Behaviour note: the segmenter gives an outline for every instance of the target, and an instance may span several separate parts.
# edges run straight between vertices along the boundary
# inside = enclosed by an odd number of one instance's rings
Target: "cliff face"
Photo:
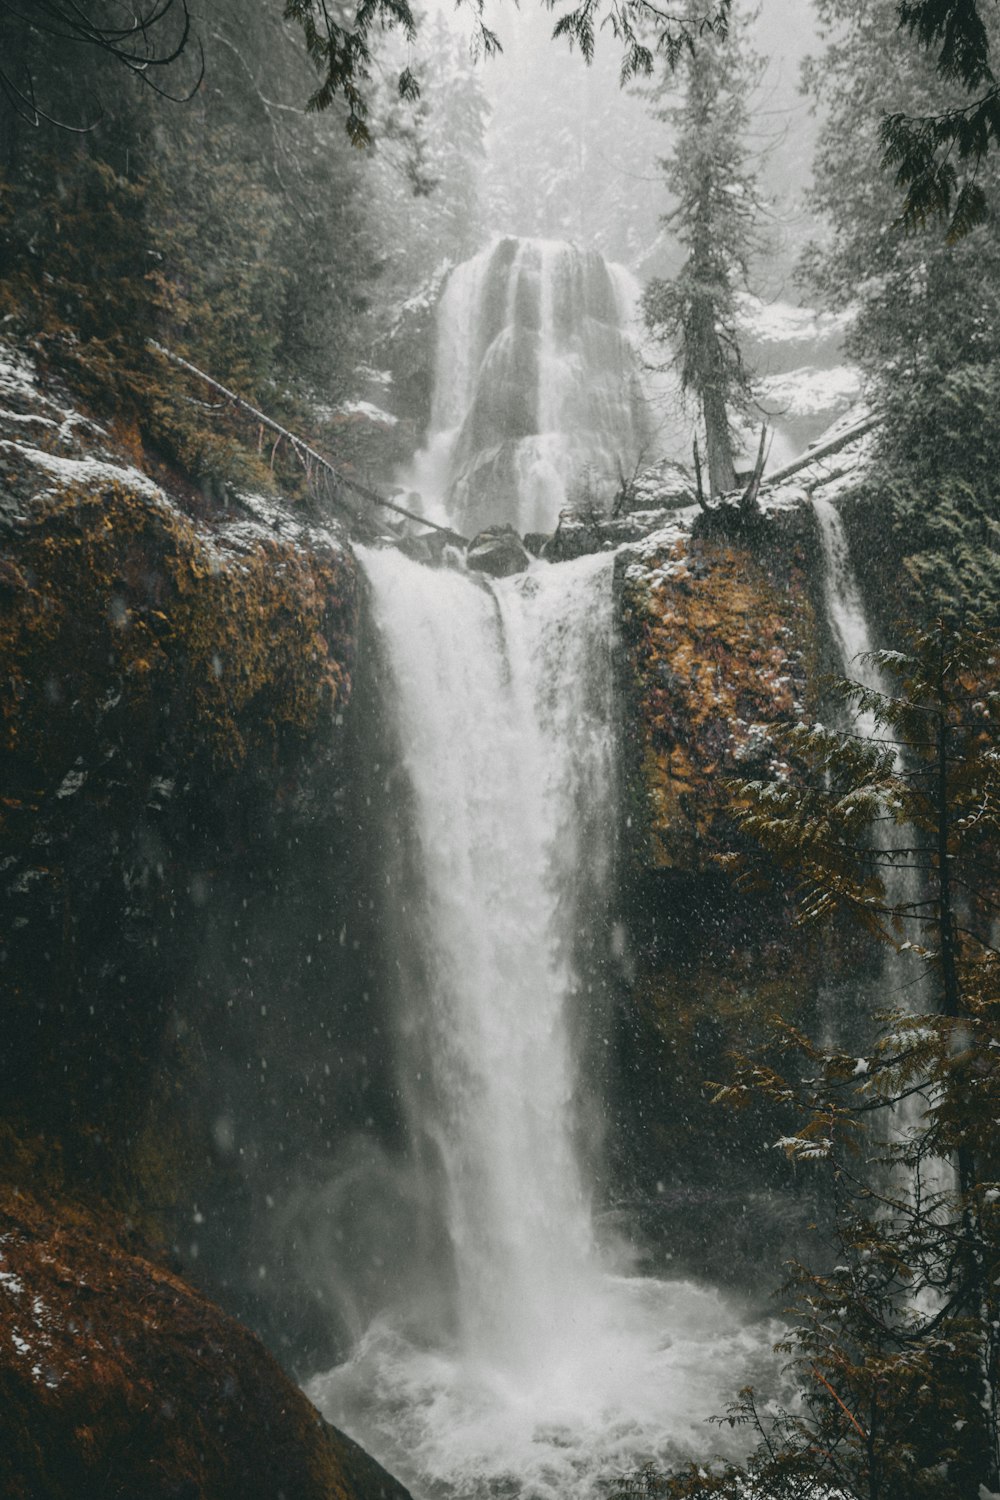
[[[817,656],[814,608],[809,589],[810,528],[804,511],[794,527],[771,524],[767,541],[756,551],[725,540],[704,540],[675,525],[655,534],[641,546],[639,559],[626,566],[622,592],[622,620],[633,694],[633,743],[640,757],[647,860],[653,868],[706,871],[713,857],[732,846],[732,824],[724,778],[774,774],[781,766],[768,730],[802,713]]]
[[[751,890],[722,858],[742,850],[731,780],[788,774],[772,736],[775,726],[818,711],[818,678],[833,666],[819,609],[819,548],[807,498],[787,491],[747,536],[708,535],[697,510],[682,511],[623,557],[620,574],[627,808],[624,901],[632,943],[632,973],[621,1024],[620,1181],[659,1258],[742,1285],[773,1286],[780,1261],[794,1249],[813,1206],[798,1201],[799,1185],[771,1144],[783,1131],[776,1113],[753,1106],[738,1117],[712,1104],[709,1083],[727,1079],[731,1054],[760,1045],[773,1013],[811,1025],[831,958],[795,923],[780,881]]]
[[[3,764],[0,810],[5,1047],[0,1052],[0,1198],[19,1263],[0,1266],[0,1369],[27,1487],[86,1485],[109,1462],[111,1438],[65,1337],[84,1281],[101,1285],[107,1340],[143,1344],[138,1364],[115,1354],[107,1377],[121,1416],[185,1492],[176,1431],[134,1404],[157,1368],[180,1380],[183,1400],[215,1412],[228,1378],[178,1364],[169,1349],[204,1340],[254,1388],[227,1431],[242,1449],[239,1422],[287,1421],[274,1443],[298,1451],[304,1417],[261,1350],[201,1296],[207,1289],[258,1330],[285,1364],[302,1373],[333,1362],[347,1340],[329,1306],[329,1243],[373,1211],[319,1186],[337,1177],[338,1152],[352,1140],[399,1142],[400,1127],[381,983],[370,825],[358,809],[385,789],[365,723],[379,695],[364,676],[358,574],[345,538],[329,523],[252,495],[218,503],[151,477],[22,359],[0,358],[0,724]],[[783,772],[773,725],[817,709],[816,680],[833,665],[818,608],[818,550],[806,498],[786,496],[750,534],[710,532],[675,484],[662,509],[560,529],[546,556],[630,543],[619,570],[625,816],[622,902],[630,939],[620,997],[610,1172],[653,1265],[769,1285],[813,1209],[772,1144],[783,1122],[759,1109],[736,1120],[710,1104],[704,1082],[727,1077],[729,1054],[759,1042],[771,1011],[814,1025],[827,977],[865,954],[825,951],[796,928],[781,886],[749,891],[718,858],[741,848],[728,777]],[[60,1301],[65,1373],[52,1389],[21,1362],[24,1308],[10,1278]],[[145,1340],[141,1300],[152,1298],[168,1349]],[[235,1470],[220,1469],[212,1497],[254,1492]],[[317,1474],[327,1475],[327,1448],[301,1439]],[[64,1469],[38,1468],[50,1446]],[[47,1255],[64,1279],[50,1286]]]
[[[268,1333],[275,1348],[309,1343],[282,1320],[284,1307],[327,1349],[331,1332],[285,1264],[286,1242],[262,1231],[272,1183],[286,1179],[289,1142],[305,1151],[363,1108],[368,1083],[360,960],[335,940],[346,913],[359,903],[344,790],[351,773],[349,720],[359,619],[355,562],[337,530],[256,496],[212,504],[177,481],[155,484],[105,430],[83,416],[24,359],[6,349],[0,362],[0,810],[4,1048],[0,1049],[0,1186],[6,1218],[0,1321],[22,1318],[18,1284],[61,1307],[45,1334],[54,1384],[27,1372],[12,1333],[0,1343],[4,1387],[3,1448],[18,1454],[20,1494],[89,1494],[111,1467],[130,1493],[354,1495],[313,1415],[251,1337],[155,1263],[149,1244],[172,1244],[175,1259]],[[137,1446],[159,1487],[111,1450],[126,1439],[121,1423],[142,1437]],[[90,1297],[94,1321],[82,1343],[71,1307]],[[127,1254],[112,1250],[125,1213],[135,1238]],[[245,1394],[222,1414],[230,1368]],[[271,1430],[277,1449],[258,1465],[261,1427]],[[331,1013],[354,1016],[329,1038]],[[199,1374],[189,1350],[208,1350]],[[217,1415],[226,1435],[224,1455],[213,1424]]]

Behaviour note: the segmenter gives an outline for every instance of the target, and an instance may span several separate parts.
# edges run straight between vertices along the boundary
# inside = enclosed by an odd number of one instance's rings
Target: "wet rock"
[[[619,510],[626,512],[657,510],[675,510],[697,504],[697,493],[693,477],[686,467],[669,458],[663,459],[641,472],[636,478],[624,485],[619,494]]]
[[[805,701],[817,636],[807,576],[805,553],[792,538],[775,537],[766,562],[741,546],[675,529],[643,548],[642,562],[625,568],[623,599],[623,631],[636,690],[632,721],[640,762],[639,795],[647,811],[645,856],[655,867],[702,871],[733,848],[732,792],[726,778],[747,773],[781,775],[784,769],[769,730],[795,717]]]
[[[407,1491],[360,1449],[326,1423],[255,1337],[155,1259],[122,1218],[0,1185],[0,1436],[4,1495],[13,1500],[94,1500],[113,1495],[172,1500],[181,1495],[227,1500],[408,1500]]]
[[[497,578],[507,577],[525,570],[531,564],[531,557],[518,535],[510,524],[488,528],[478,533],[469,546],[466,560],[469,567]]]

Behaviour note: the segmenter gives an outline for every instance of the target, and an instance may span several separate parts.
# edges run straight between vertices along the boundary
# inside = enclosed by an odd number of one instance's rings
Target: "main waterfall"
[[[350,1361],[313,1381],[309,1392],[328,1416],[376,1455],[420,1496],[504,1494],[578,1500],[644,1459],[706,1454],[720,1446],[716,1431],[704,1425],[767,1347],[769,1329],[743,1329],[735,1310],[711,1289],[633,1277],[597,1235],[591,1200],[600,1068],[608,1018],[598,974],[610,959],[609,897],[616,818],[610,557],[588,557],[492,583],[449,569],[429,569],[391,551],[362,551],[378,636],[383,697],[396,747],[401,836],[384,854],[393,932],[398,1085],[407,1125],[412,1212],[404,1253],[421,1271],[389,1284]]]
[[[621,477],[629,475],[650,441],[650,418],[639,387],[639,362],[628,329],[635,312],[635,295],[626,273],[598,255],[558,241],[522,240],[505,237],[452,272],[439,307],[434,402],[427,444],[407,478],[429,511],[470,536],[488,524],[511,523],[519,532],[552,530],[565,504],[608,504]]]

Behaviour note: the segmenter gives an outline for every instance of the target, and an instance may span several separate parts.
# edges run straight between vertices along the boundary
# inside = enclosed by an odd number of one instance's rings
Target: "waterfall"
[[[827,617],[840,655],[843,673],[875,692],[890,691],[878,664],[863,658],[873,650],[869,628],[840,512],[829,498],[813,496],[813,505],[819,528],[824,561],[824,594]],[[927,1007],[926,974],[921,962],[911,954],[887,949],[882,962],[876,1008],[896,1007],[915,1015]],[[911,856],[903,854],[899,862],[888,862],[882,870],[888,905],[898,909],[915,908],[924,894],[922,877]],[[915,1093],[893,1108],[890,1135],[898,1140],[920,1129],[927,1101]],[[913,846],[914,829],[883,822],[872,831],[875,842],[887,853]],[[954,1186],[949,1164],[937,1160],[925,1163],[921,1181],[933,1193],[946,1193]],[[881,738],[883,732],[870,712],[858,716],[857,727],[868,739]]]
[[[818,523],[824,562],[823,581],[826,614],[837,648],[843,674],[873,691],[887,694],[889,687],[877,663],[867,659],[873,648],[869,626],[842,519],[836,506],[830,499],[813,495],[813,509]],[[888,896],[891,904],[902,904],[919,898],[919,872],[889,864],[885,871]],[[912,832],[884,823],[874,833],[887,852],[899,844],[902,836],[908,843]],[[883,735],[871,713],[864,713],[857,719],[857,728],[867,739],[879,739]]]
[[[470,535],[490,524],[509,523],[521,532],[552,530],[566,504],[607,507],[622,475],[629,475],[650,441],[649,419],[639,386],[639,362],[627,328],[634,314],[634,300],[626,274],[593,251],[583,252],[563,242],[505,238],[452,271],[438,310],[435,392],[428,441],[404,482],[421,496],[428,513]]]
[[[494,583],[453,570],[427,568],[392,551],[362,551],[384,669],[382,687],[397,747],[403,844],[409,853],[392,875],[399,1088],[407,1119],[414,1209],[404,1248],[416,1260],[434,1245],[434,1264],[410,1282],[423,1288],[416,1308],[390,1286],[347,1363],[312,1381],[309,1392],[328,1416],[372,1451],[420,1497],[503,1493],[547,1500],[579,1500],[643,1460],[715,1452],[720,1436],[704,1423],[769,1345],[770,1329],[749,1329],[719,1294],[688,1283],[632,1278],[596,1234],[592,1195],[593,1141],[586,1124],[596,1085],[592,1061],[608,1017],[596,974],[607,961],[616,803],[612,653],[612,558],[586,557]],[[419,1227],[420,1214],[439,1218],[440,1233]]]

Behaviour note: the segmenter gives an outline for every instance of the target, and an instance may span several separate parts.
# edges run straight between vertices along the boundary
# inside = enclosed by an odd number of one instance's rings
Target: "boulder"
[[[525,570],[532,560],[520,537],[509,524],[488,528],[478,533],[470,543],[466,557],[468,567],[497,578],[506,577]]]
[[[107,1211],[43,1198],[6,1184],[0,1187],[0,1438],[4,1495],[11,1500],[100,1500],[113,1495],[173,1500],[408,1500],[407,1491],[351,1441],[328,1425],[253,1335],[159,1262],[124,1220]]]

